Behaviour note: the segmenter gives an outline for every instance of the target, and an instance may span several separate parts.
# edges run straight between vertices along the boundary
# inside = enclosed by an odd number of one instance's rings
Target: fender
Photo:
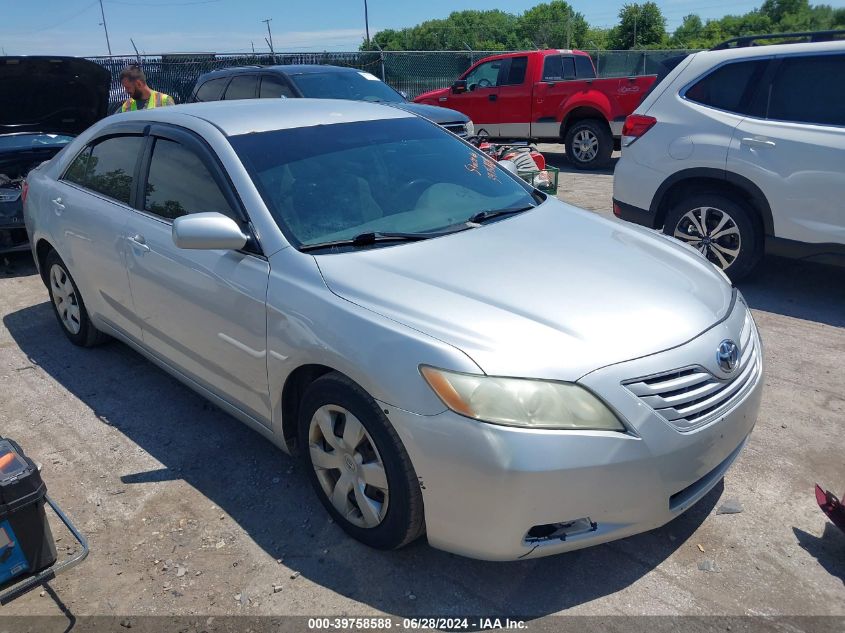
[[[570,114],[577,108],[589,108],[598,111],[605,120],[609,122],[612,118],[612,107],[608,96],[597,90],[587,89],[587,90],[574,94],[561,105],[560,112],[558,119],[563,129]]]
[[[746,177],[720,169],[708,168],[691,168],[674,173],[661,184],[654,196],[650,208],[650,212],[656,219],[666,194],[673,185],[686,180],[707,178],[726,182],[741,190],[751,199],[760,215],[764,228],[764,233],[768,236],[774,236],[774,224],[770,205],[765,195],[757,185]]]

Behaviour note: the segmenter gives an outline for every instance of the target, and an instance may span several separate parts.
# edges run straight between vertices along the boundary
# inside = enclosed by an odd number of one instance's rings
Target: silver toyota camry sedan
[[[111,116],[92,127],[28,177],[24,212],[34,254],[62,331],[76,344],[89,347],[110,338],[121,340],[306,464],[317,494],[331,516],[351,536],[375,548],[398,548],[425,533],[432,546],[472,557],[496,560],[543,556],[601,543],[664,525],[703,497],[723,476],[747,441],[758,414],[763,378],[760,338],[743,297],[716,268],[690,248],[632,225],[609,221],[541,194],[461,140],[423,118],[376,104],[298,99],[197,104]]]

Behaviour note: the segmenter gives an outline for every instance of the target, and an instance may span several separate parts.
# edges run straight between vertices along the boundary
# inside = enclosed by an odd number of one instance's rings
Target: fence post
[[[380,54],[381,75],[382,81],[386,83],[385,68],[385,64],[384,51],[375,40],[371,40],[378,50]]]

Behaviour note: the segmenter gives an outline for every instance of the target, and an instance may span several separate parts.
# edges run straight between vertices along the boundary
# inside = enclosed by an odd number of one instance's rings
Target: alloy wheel
[[[723,210],[714,207],[702,206],[686,212],[679,220],[675,228],[673,235],[693,246],[721,269],[726,270],[736,261],[740,254],[742,244],[740,231],[735,220]]]
[[[355,526],[366,528],[376,528],[385,517],[388,508],[389,492],[385,467],[374,441],[361,422],[349,411],[342,407],[334,405],[325,405],[316,410],[309,424],[309,450],[311,462],[323,491],[338,513]]]
[[[598,151],[599,140],[595,134],[589,129],[583,129],[574,134],[572,145],[572,150],[575,157],[581,162],[589,162],[596,158]]]
[[[81,331],[80,308],[77,295],[69,276],[62,266],[55,264],[51,267],[49,276],[54,305],[64,327],[73,334],[77,334]]]

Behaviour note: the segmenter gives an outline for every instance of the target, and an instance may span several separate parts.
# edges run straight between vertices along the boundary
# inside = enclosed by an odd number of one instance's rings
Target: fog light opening
[[[565,541],[569,537],[592,532],[597,530],[598,525],[588,517],[584,517],[573,521],[536,525],[531,528],[526,535],[524,543],[531,544],[543,543],[551,541]]]

